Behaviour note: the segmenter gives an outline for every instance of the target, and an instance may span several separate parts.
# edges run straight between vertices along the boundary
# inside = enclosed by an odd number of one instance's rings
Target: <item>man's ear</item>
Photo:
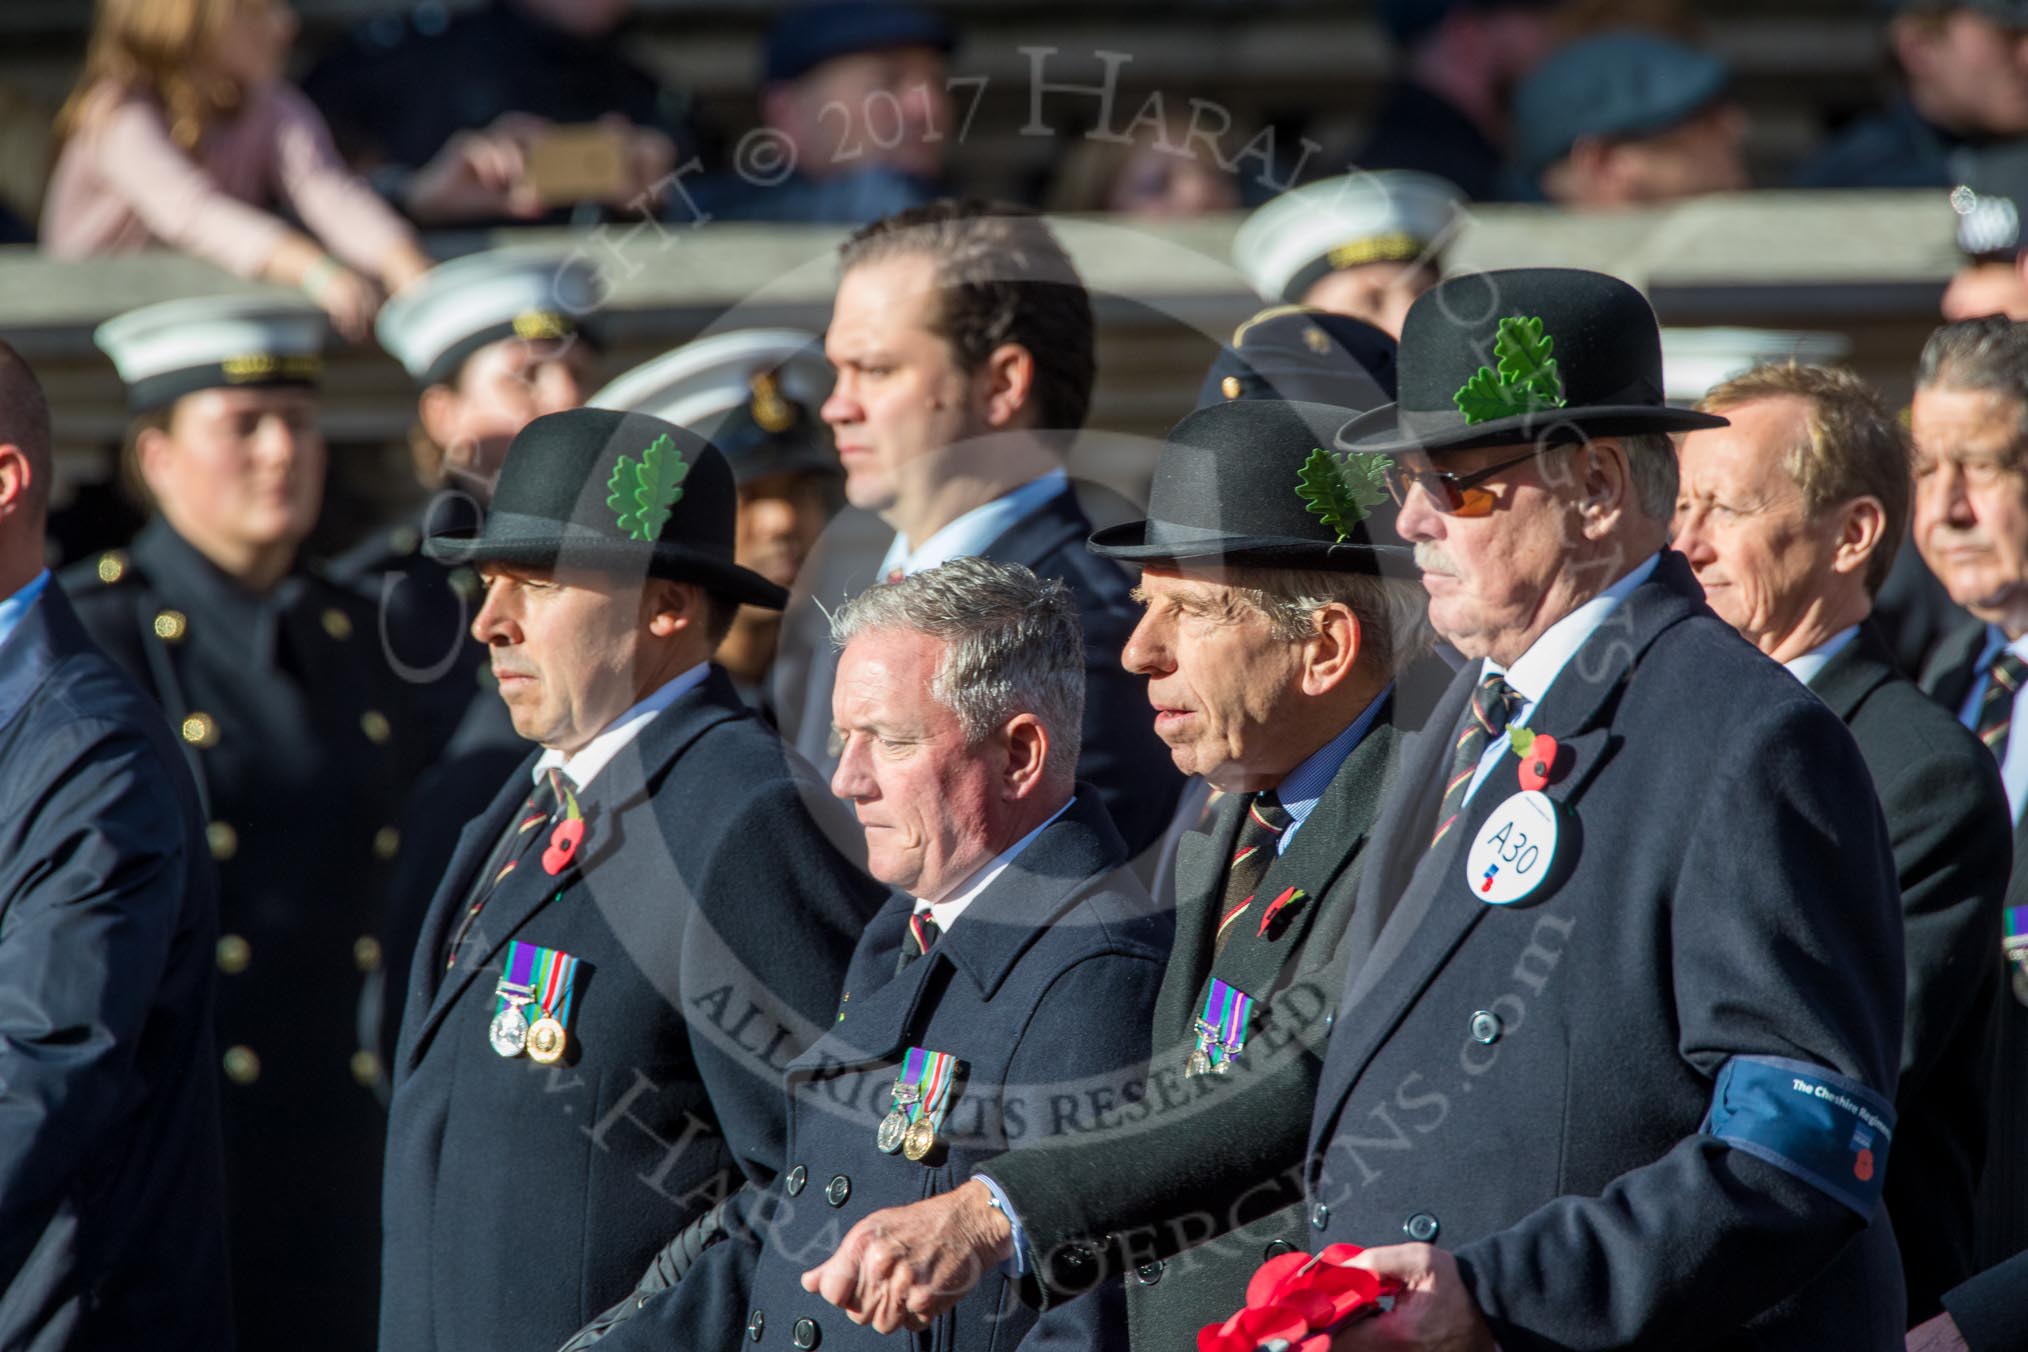
[[[1571,453],[1569,458],[1575,478],[1576,506],[1585,535],[1595,541],[1611,534],[1637,505],[1628,449],[1616,437],[1588,441]]]
[[[702,636],[708,633],[710,602],[706,591],[698,585],[661,578],[650,578],[642,592],[643,618],[649,633],[658,638],[670,638],[686,633]]]
[[[1341,602],[1332,602],[1316,612],[1317,633],[1304,644],[1301,660],[1302,693],[1313,696],[1325,694],[1339,687],[1352,676],[1363,645],[1363,626],[1350,607]]]
[[[1034,403],[1035,361],[1028,349],[1017,343],[1004,343],[992,351],[976,371],[972,381],[972,396],[979,416],[989,428],[1006,429],[1021,425],[1025,414],[1032,424]]]
[[[1015,715],[1002,727],[999,736],[1006,753],[1006,760],[1001,773],[1001,785],[1004,798],[1011,801],[1027,797],[1039,789],[1045,778],[1050,746],[1049,733],[1035,714],[1023,711]]]
[[[0,443],[0,517],[25,508],[33,483],[33,471],[25,452],[12,443]]]
[[[1832,563],[1834,571],[1841,573],[1863,572],[1885,536],[1885,508],[1875,496],[1867,495],[1852,500],[1839,509],[1836,543]]]

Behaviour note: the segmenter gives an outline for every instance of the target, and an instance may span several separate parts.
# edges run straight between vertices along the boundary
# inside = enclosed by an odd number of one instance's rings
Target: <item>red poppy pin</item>
[[[1514,726],[1507,729],[1510,746],[1521,762],[1518,774],[1520,787],[1525,791],[1541,791],[1557,775],[1559,746],[1554,736],[1536,734],[1526,727]]]
[[[1259,937],[1268,937],[1271,928],[1287,918],[1307,900],[1307,893],[1300,888],[1292,886],[1286,889],[1269,904],[1262,914],[1257,931]]]
[[[566,789],[563,794],[566,818],[557,824],[552,832],[549,843],[542,856],[541,863],[545,872],[551,876],[559,875],[574,862],[586,833],[586,823],[575,797]]]

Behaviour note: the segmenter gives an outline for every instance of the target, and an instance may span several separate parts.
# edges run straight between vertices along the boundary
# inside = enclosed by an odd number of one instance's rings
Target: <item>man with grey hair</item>
[[[2028,714],[2020,699],[2028,664],[2028,327],[1997,316],[1944,325],[1931,335],[1919,363],[1910,425],[1915,448],[1914,539],[1923,559],[1951,596],[1975,621],[1943,639],[1922,675],[1921,686],[1984,742],[1998,761],[2014,826],[2014,865],[2004,900],[2009,934],[2028,932],[2028,837],[2023,836],[2024,804],[2028,804],[2028,737],[2011,737],[2011,723]],[[1997,933],[1989,936],[2008,972],[2010,994],[2001,1000],[1985,1170],[1980,1186],[1975,1259],[1983,1267],[2028,1246],[2028,1092],[2020,1069],[2028,1057],[2028,948]]]
[[[975,1184],[857,1225],[811,1280],[825,1297],[878,1328],[912,1327],[960,1297],[976,1274],[1004,1261],[1022,1275],[1024,1295],[1082,1326],[1088,1347],[1115,1343],[1108,1304],[1124,1295],[1135,1348],[1190,1347],[1200,1326],[1232,1314],[1261,1258],[1305,1242],[1300,1159],[1334,997],[1348,963],[1370,938],[1351,905],[1403,726],[1413,727],[1442,679],[1399,677],[1428,647],[1420,594],[1371,473],[1352,481],[1321,451],[1347,410],[1312,403],[1248,399],[1203,406],[1172,429],[1155,471],[1147,520],[1097,533],[1094,550],[1141,564],[1143,615],[1124,651],[1126,669],[1149,678],[1155,725],[1177,766],[1224,793],[1177,849],[1177,942],[1152,1015],[1154,1059],[1146,1091],[1125,1108],[1097,1098],[1070,1105],[1079,1136],[1074,1149],[1017,1149],[985,1164]]]
[[[848,1226],[885,1208],[948,1192],[1009,1146],[1048,1143],[1082,1126],[1059,1102],[1122,1101],[1145,1075],[1146,1023],[1173,931],[1126,866],[1126,848],[1095,793],[1074,779],[1084,698],[1084,641],[1074,598],[1061,582],[1040,580],[1025,567],[967,556],[866,592],[835,615],[831,632],[840,652],[832,709],[842,744],[832,791],[852,804],[866,835],[869,871],[898,892],[858,941],[832,1030],[788,1067],[789,1168],[768,1188],[747,1187],[717,1217],[725,1239],[680,1235],[636,1292],[579,1337],[602,1348],[719,1346],[771,1336],[799,1348],[885,1347],[872,1328],[847,1319],[802,1284],[803,1270]],[[954,1307],[909,1325],[948,1349],[1012,1347],[1036,1321],[1007,1295],[1008,1274],[985,1270],[976,1289]]]

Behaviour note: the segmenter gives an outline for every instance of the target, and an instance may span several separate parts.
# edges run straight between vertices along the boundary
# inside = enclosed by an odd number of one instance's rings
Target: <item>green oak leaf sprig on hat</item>
[[[1512,316],[1499,320],[1493,349],[1497,367],[1482,366],[1453,397],[1468,426],[1565,406],[1565,391],[1554,353],[1554,339],[1546,334],[1540,317]]]
[[[1335,455],[1319,447],[1312,450],[1300,471],[1296,492],[1342,544],[1349,538],[1354,528],[1371,514],[1371,509],[1387,499],[1382,463],[1378,458],[1348,455]]]
[[[655,542],[672,514],[671,510],[682,497],[682,483],[690,469],[669,435],[660,436],[643,451],[638,461],[622,452],[607,485],[611,492],[606,504],[616,512],[618,528],[637,540]]]

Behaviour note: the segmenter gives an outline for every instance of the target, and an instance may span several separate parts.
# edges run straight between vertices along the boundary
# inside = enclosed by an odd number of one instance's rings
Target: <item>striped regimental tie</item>
[[[2015,697],[2028,670],[2028,663],[2004,650],[1989,670],[1989,678],[1978,709],[1975,732],[1998,760],[2005,762]]]
[[[919,958],[925,955],[936,942],[942,930],[933,918],[930,908],[923,907],[912,914],[909,920],[907,933],[903,938],[896,969],[897,976]]]
[[[552,766],[538,783],[512,822],[474,888],[474,893],[445,951],[445,967],[454,966],[457,954],[487,903],[501,885],[522,863],[532,842],[542,837],[542,829],[550,823],[563,797],[560,768]]]
[[[1525,701],[1522,695],[1511,687],[1500,673],[1491,673],[1482,678],[1472,695],[1469,712],[1457,741],[1438,817],[1439,822],[1431,841],[1431,849],[1446,836],[1462,812],[1469,788],[1487,749],[1494,739],[1505,735],[1510,719]]]
[[[1214,957],[1222,951],[1238,919],[1250,908],[1259,885],[1278,853],[1278,842],[1294,820],[1282,806],[1273,790],[1265,790],[1252,796],[1236,840],[1235,851],[1228,868],[1222,903],[1221,917],[1214,945]]]

